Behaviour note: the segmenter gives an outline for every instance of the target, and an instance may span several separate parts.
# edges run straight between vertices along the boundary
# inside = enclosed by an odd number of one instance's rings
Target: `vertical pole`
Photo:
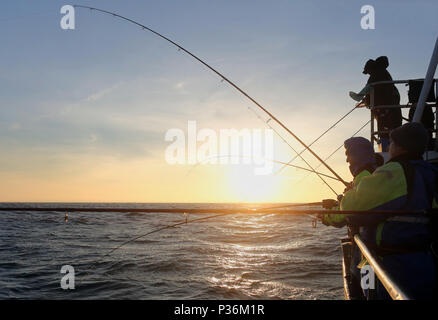
[[[435,128],[434,127],[435,134],[435,144],[434,149],[437,150],[438,150],[438,81],[435,82],[436,86],[436,91],[435,89],[436,94],[435,111],[435,124],[434,122]]]
[[[375,133],[374,120],[374,116],[375,110],[373,109],[374,105],[374,86],[371,86],[370,91],[370,99],[371,117],[371,142],[374,147],[375,137]]]
[[[428,68],[421,92],[413,119],[413,122],[420,122],[421,120],[425,105],[426,100],[430,90],[438,61],[438,38],[437,38],[430,62]]]
[[[370,120],[371,128],[371,137],[370,139],[373,146],[374,146],[374,119],[373,112],[371,109],[371,122]]]

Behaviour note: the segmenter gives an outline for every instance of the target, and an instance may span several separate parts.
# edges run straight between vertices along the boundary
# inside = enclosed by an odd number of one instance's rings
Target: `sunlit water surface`
[[[68,222],[64,222],[64,214],[59,212],[0,212],[0,299],[20,298],[59,299],[343,299],[340,241],[346,231],[320,225],[312,229],[311,217],[274,214],[235,214],[164,230],[129,243],[101,260],[103,255],[123,242],[136,236],[166,225],[184,221],[183,214],[153,213],[70,213]],[[174,207],[197,208],[219,207],[224,208],[252,207],[246,204],[83,204],[25,204],[33,206],[82,206],[150,208]],[[74,290],[62,290],[59,283],[63,275],[60,271],[63,265],[72,265],[75,269],[76,281]],[[204,216],[191,214],[189,220]]]

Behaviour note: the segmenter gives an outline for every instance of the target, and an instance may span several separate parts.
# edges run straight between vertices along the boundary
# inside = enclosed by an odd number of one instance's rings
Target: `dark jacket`
[[[380,57],[375,60],[369,60],[366,64],[363,73],[371,75],[370,76],[366,84],[383,81],[393,81],[392,77],[386,69],[389,64],[386,57]],[[398,107],[397,109],[379,109],[375,110],[375,116],[378,122],[378,131],[389,131],[402,125],[402,115],[401,111]],[[398,90],[394,84],[382,84],[374,86],[374,106],[387,105],[398,105],[400,102],[400,95]],[[366,105],[370,106],[371,102],[370,92],[368,93],[364,100]],[[387,133],[380,136],[387,137]]]

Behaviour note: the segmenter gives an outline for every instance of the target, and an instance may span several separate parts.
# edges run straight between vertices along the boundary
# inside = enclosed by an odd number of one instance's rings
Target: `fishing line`
[[[321,180],[336,196],[337,198],[338,194],[330,185],[329,185],[327,181],[324,180],[320,174],[316,172],[314,168],[307,162],[301,154],[303,152],[299,153],[298,153],[295,148],[292,147],[282,136],[278,131],[269,124],[270,119],[266,121],[263,120],[257,113],[253,108],[249,107],[249,108],[256,116],[258,118],[262,121],[272,130],[282,139],[284,143],[285,143],[295,152],[297,156],[295,157],[300,157],[304,162],[311,170],[312,172],[316,173]],[[338,180],[343,182],[342,178],[341,180]]]
[[[232,212],[233,213],[225,213],[194,219],[189,221],[186,215],[185,221],[176,223],[171,225],[168,225],[134,237],[130,239],[125,241],[116,247],[112,249],[105,254],[96,262],[90,266],[89,270],[85,273],[84,278],[88,276],[92,272],[96,265],[102,262],[105,258],[109,256],[117,250],[132,242],[147,236],[151,234],[159,232],[167,229],[174,228],[181,225],[208,220],[210,219],[228,215],[236,213]],[[293,204],[286,206],[263,208],[264,209],[278,208],[294,206],[300,206],[311,205],[314,203],[310,203],[306,204]],[[313,218],[313,216],[309,215]]]
[[[143,234],[141,234],[125,241],[102,256],[98,261],[91,265],[90,269],[86,273],[84,277],[88,276],[97,264],[117,250],[130,243],[151,234],[155,233],[181,225],[208,220],[214,218],[234,214],[253,214],[255,210],[248,210],[240,209],[236,210],[224,209],[206,209],[210,211],[227,211],[222,213],[199,218],[191,220],[186,219],[184,221],[170,225],[164,226]],[[302,215],[329,214],[333,213],[336,214],[351,215],[370,214],[370,211],[343,210],[345,211],[333,210],[284,210],[269,212],[273,209],[266,208],[262,208],[263,212],[256,212],[263,214],[292,214],[296,215],[300,214]],[[413,214],[419,214],[424,215],[433,212],[437,212],[436,208],[431,210],[421,211],[412,212],[414,211],[387,210],[381,211],[373,211],[372,214],[398,215],[402,213]],[[179,213],[184,212],[186,213],[190,211],[195,212],[203,209],[168,209],[168,212],[174,212],[174,210],[179,210]],[[145,211],[155,210],[157,212],[163,212],[163,209],[142,209]],[[107,210],[119,211],[122,209],[104,209]],[[87,209],[81,209],[86,211]],[[316,218],[313,215],[312,218]]]
[[[233,213],[223,213],[221,214],[213,215],[205,217],[195,219],[191,220],[188,220],[187,215],[183,222],[176,223],[171,225],[167,225],[163,227],[159,228],[143,234],[141,234],[122,243],[118,246],[114,248],[109,251],[104,255],[96,262],[92,265],[91,266],[84,276],[85,277],[89,275],[89,274],[94,268],[97,264],[101,263],[103,259],[110,255],[117,250],[130,243],[151,234],[159,232],[163,230],[164,230],[176,227],[180,225],[207,220],[214,218],[232,214],[235,214]]]
[[[325,184],[335,193],[336,197],[338,196],[338,195],[335,190],[333,190],[331,186],[322,178],[322,176],[338,181],[339,181],[338,178],[324,174],[325,173],[318,172],[313,169],[309,169],[295,165],[285,163],[285,162],[263,158],[263,160],[272,162],[289,166],[309,172],[316,173]],[[219,156],[211,156],[199,162],[192,168],[187,172],[186,176],[187,176],[196,168],[201,164],[206,161],[208,161],[212,158],[234,157],[243,158],[248,158],[253,159],[256,157],[237,155],[226,155],[222,156],[218,155]]]
[[[324,161],[327,161],[337,152],[344,146],[344,143],[342,143],[339,147],[334,150],[331,154],[324,159]],[[366,127],[371,121],[372,120],[368,120],[365,124],[356,131],[351,137],[353,137]],[[320,167],[320,164],[318,164],[315,168],[315,170]],[[302,182],[308,175],[301,180]]]
[[[262,160],[285,165],[298,169],[317,174],[336,181],[339,181],[339,179],[335,177],[316,171],[310,169],[295,165],[291,164],[287,164],[287,163],[282,161],[263,158],[261,158]],[[204,164],[203,163],[215,158],[225,158],[223,157],[230,158],[234,157],[239,158],[246,158],[253,159],[257,158],[253,156],[235,155],[218,155],[214,156],[210,156],[197,163],[187,172],[186,176],[187,176],[200,165]]]
[[[313,145],[315,143],[326,134],[331,130],[339,123],[344,119],[358,107],[355,106],[348,112],[337,121],[331,126],[326,130],[318,137],[309,144],[309,147]],[[292,162],[299,156],[307,150],[305,149],[303,149],[300,153],[295,156],[289,161],[287,162],[290,164]],[[276,175],[280,173],[286,166],[284,165],[274,174]]]
[[[322,202],[312,202],[308,203],[292,204],[276,206],[268,207],[263,207],[259,209],[257,208],[251,209],[255,211],[260,210],[275,209],[291,207],[311,206],[322,206]]]
[[[100,9],[82,5],[72,5],[76,8],[83,8],[100,12],[119,18],[132,23],[139,26],[143,29],[151,32],[161,38],[167,41],[186,53],[209,69],[218,75],[222,79],[228,83],[252,102],[268,115],[271,119],[275,121],[314,156],[319,161],[324,164],[325,167],[346,186],[349,184],[341,178],[330,166],[326,163],[308,146],[296,135],[289,129],[279,120],[264,107],[260,104],[253,98],[243,90],[222,74],[204,61],[177,43],[165,36],[142,24],[133,20],[112,12]]]
[[[338,151],[344,146],[344,143],[342,143],[338,148],[333,151],[330,155],[326,157],[324,161],[327,161],[329,159]],[[351,137],[351,138],[353,137],[366,127],[371,121],[372,120],[368,120],[365,124],[354,133]],[[317,168],[321,165],[319,164],[316,168]]]

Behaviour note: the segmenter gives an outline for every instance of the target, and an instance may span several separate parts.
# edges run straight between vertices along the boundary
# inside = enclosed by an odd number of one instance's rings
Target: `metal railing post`
[[[371,142],[374,147],[375,138],[374,131],[374,109],[373,111],[374,103],[374,87],[375,86],[371,85],[370,92],[370,99],[371,117]]]
[[[375,274],[380,281],[383,285],[393,300],[411,300],[396,283],[388,273],[384,269],[379,262],[375,257],[375,256],[368,248],[362,240],[360,236],[357,233],[354,237],[355,242],[371,267],[372,267]]]
[[[438,150],[438,81],[435,81],[435,91],[436,95],[435,108],[435,121],[434,125],[435,125],[434,129],[435,133],[435,144],[434,149],[435,151]]]

